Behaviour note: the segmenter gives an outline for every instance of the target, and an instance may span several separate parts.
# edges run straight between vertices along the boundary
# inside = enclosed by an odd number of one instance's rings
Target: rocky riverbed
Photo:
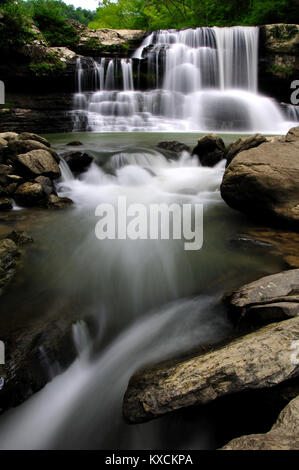
[[[179,160],[181,152],[190,152],[203,169],[212,167],[227,159],[221,190],[224,199],[236,212],[236,217],[249,217],[252,222],[252,229],[231,238],[230,243],[241,251],[253,246],[261,247],[281,260],[286,270],[243,285],[240,277],[238,288],[226,293],[220,303],[225,307],[233,328],[227,338],[213,345],[205,344],[186,352],[183,357],[172,357],[170,361],[157,362],[139,370],[131,377],[124,399],[123,410],[125,419],[131,423],[139,423],[190,408],[214,406],[221,408],[225,400],[235,400],[241,407],[245,396],[251,400],[255,393],[274,404],[272,420],[266,433],[240,437],[233,432],[234,440],[225,445],[223,449],[298,449],[297,427],[298,423],[298,352],[299,328],[298,317],[299,269],[289,269],[298,267],[298,250],[299,242],[297,233],[299,128],[293,128],[284,137],[267,138],[258,134],[241,138],[227,145],[219,135],[211,134],[201,137],[193,148],[177,141],[157,142],[156,148],[171,161]],[[94,163],[94,158],[78,140],[64,143],[63,151],[53,148],[48,140],[36,134],[4,132],[0,134],[1,211],[0,240],[0,286],[3,294],[8,288],[11,293],[15,288],[14,280],[22,274],[22,260],[30,255],[35,257],[45,249],[31,232],[37,224],[52,224],[52,209],[70,210],[74,205],[70,199],[57,194],[57,183],[61,177],[61,161],[68,165],[78,182]],[[26,305],[21,308],[20,323],[13,326],[9,323],[0,331],[8,340],[7,362],[2,373],[6,385],[0,392],[2,411],[21,403],[52,379],[45,363],[57,364],[54,375],[64,370],[76,357],[72,334],[72,324],[86,316],[75,299],[48,312],[44,298],[34,298],[35,313],[28,323],[26,319]],[[114,179],[115,170],[109,169],[104,159],[96,162]],[[22,212],[11,210],[17,205],[27,208],[28,217],[24,219]],[[225,444],[225,434],[221,441]]]

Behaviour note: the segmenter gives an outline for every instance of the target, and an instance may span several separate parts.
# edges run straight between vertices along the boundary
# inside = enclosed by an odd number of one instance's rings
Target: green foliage
[[[73,25],[68,23],[61,13],[61,2],[54,0],[31,0],[26,6],[29,14],[31,15],[34,22],[43,34],[48,43],[52,46],[70,46],[73,44],[78,42],[78,34],[77,30]]]
[[[53,63],[51,62],[46,62],[36,63],[38,64],[33,63],[29,64],[29,68],[35,77],[48,76],[56,76],[58,72],[62,71],[64,70],[66,66],[64,63],[58,61]]]
[[[8,0],[0,5],[0,49],[5,52],[9,51],[13,47],[18,47],[32,40],[35,36],[31,28],[31,20],[26,14],[26,10],[22,2]]]
[[[54,9],[56,18],[58,16],[62,19],[67,20],[69,19],[78,21],[80,23],[86,25],[94,18],[95,12],[80,8],[82,7],[76,8],[72,5],[68,5],[61,0],[53,0],[49,1],[39,0],[24,0],[25,6],[30,10],[32,15],[38,14],[42,10],[43,12],[48,11],[48,16],[52,17],[50,10]]]
[[[92,28],[112,28],[147,29],[152,30],[168,28],[178,28],[204,26],[254,25],[279,22],[294,22],[294,17],[290,12],[292,3],[298,0],[174,0],[101,0],[94,19],[89,25]]]

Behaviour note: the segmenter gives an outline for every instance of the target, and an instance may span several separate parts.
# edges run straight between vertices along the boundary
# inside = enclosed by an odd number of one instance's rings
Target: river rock
[[[5,140],[8,141],[16,139],[18,136],[18,134],[14,132],[3,132],[5,133],[0,133],[0,138]]]
[[[50,194],[48,197],[47,203],[47,207],[50,209],[64,209],[72,205],[73,203],[74,202],[70,199],[66,197],[60,197],[54,194]]]
[[[51,178],[57,178],[61,176],[60,168],[55,160],[52,155],[48,151],[41,149],[37,150],[33,150],[23,154],[19,154],[17,157],[17,162],[23,166],[25,170],[36,176],[45,176]]]
[[[298,432],[299,426],[299,396],[297,396],[285,407],[278,417],[277,421],[268,433],[264,434],[252,434],[234,439],[222,448],[222,450],[299,450],[299,436]]]
[[[225,297],[225,302],[228,307],[233,320],[238,323],[266,323],[272,321],[282,320],[299,315],[299,269],[293,269],[273,275],[267,276],[244,286],[238,289],[233,293]]]
[[[31,207],[44,205],[46,201],[46,194],[44,193],[42,185],[38,183],[26,182],[18,187],[14,194],[14,198],[17,203],[18,204],[25,207]]]
[[[40,142],[42,144],[47,147],[50,147],[51,145],[48,140],[36,134],[27,132],[23,132],[18,136],[18,140],[22,140],[27,141],[27,140]]]
[[[227,166],[228,166],[234,157],[239,153],[245,150],[256,147],[263,143],[267,141],[266,137],[265,137],[260,134],[255,134],[253,135],[245,138],[241,138],[231,144],[228,148],[226,157],[227,161]]]
[[[33,243],[34,240],[33,239],[27,232],[20,230],[13,230],[10,234],[6,235],[6,238],[11,239],[16,245],[21,246],[28,244]]]
[[[10,198],[4,197],[0,197],[0,212],[4,211],[8,211],[12,209],[13,205],[12,204],[12,200]]]
[[[49,195],[53,193],[55,193],[55,191],[52,180],[50,178],[43,176],[39,176],[33,180],[41,185],[42,187],[45,193],[45,194]]]
[[[299,140],[297,129],[292,129],[288,134],[284,142],[271,143],[267,142],[262,144],[255,148],[243,151],[237,155],[226,169],[221,186],[221,194],[226,203],[233,208],[257,218],[267,220],[273,223],[291,226],[297,230],[299,226]]]
[[[7,149],[7,156],[12,159],[16,158],[17,155],[29,152],[33,150],[46,150],[46,151],[51,153],[51,154],[57,162],[59,162],[59,158],[56,152],[52,149],[48,147],[44,144],[43,143],[36,140],[22,140],[16,139],[14,140],[9,142]]]
[[[2,239],[0,242],[0,295],[2,294],[14,277],[16,272],[16,260],[21,255],[15,243],[10,239]]]
[[[193,150],[192,154],[197,155],[202,166],[209,166],[211,167],[215,165],[225,158],[226,152],[225,145],[223,139],[215,134],[208,134],[198,140],[198,144]]]
[[[164,141],[166,142],[161,142],[156,146],[159,148],[176,153],[180,153],[184,151],[191,152],[191,151],[190,147],[182,143],[175,141]]]
[[[81,173],[85,171],[90,165],[92,163],[93,159],[91,156],[86,153],[80,152],[70,152],[63,155],[63,157],[73,173]]]
[[[147,421],[178,409],[198,404],[205,404],[222,396],[248,390],[271,387],[299,375],[299,361],[292,361],[293,353],[292,346],[294,341],[298,340],[299,330],[299,316],[279,323],[274,323],[254,332],[234,340],[228,344],[210,352],[198,355],[186,360],[179,361],[174,365],[170,366],[164,365],[139,371],[131,378],[124,398],[123,413],[126,420],[132,423],[137,423]]]

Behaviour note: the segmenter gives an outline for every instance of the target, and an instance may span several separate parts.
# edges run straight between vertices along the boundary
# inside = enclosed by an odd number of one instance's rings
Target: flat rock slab
[[[221,450],[299,450],[299,435],[298,431],[299,427],[299,395],[286,406],[280,414],[277,421],[269,432],[265,434],[255,434],[244,436],[234,439],[224,446]]]
[[[238,321],[246,320],[263,321],[267,322],[281,320],[298,315],[299,313],[299,269],[293,269],[269,276],[264,277],[240,288],[225,298],[225,301],[234,319]]]
[[[123,413],[126,420],[132,423],[144,422],[181,408],[210,402],[222,396],[247,390],[271,387],[299,375],[299,361],[294,360],[294,341],[299,340],[299,316],[279,323],[275,323],[235,340],[228,344],[213,351],[180,362],[169,368],[164,366],[141,370],[131,378],[124,398]]]

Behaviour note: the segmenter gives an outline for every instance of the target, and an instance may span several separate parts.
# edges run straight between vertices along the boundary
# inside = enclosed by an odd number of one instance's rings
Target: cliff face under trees
[[[130,57],[135,49],[140,45],[146,34],[144,30],[112,30],[108,29],[92,30],[82,25],[77,24],[79,41],[68,47],[50,47],[44,37],[37,28],[33,26],[34,39],[31,43],[20,46],[6,56],[0,67],[0,79],[4,81],[6,86],[6,104],[0,107],[0,124],[3,129],[17,131],[34,131],[40,133],[63,132],[71,132],[72,124],[68,112],[72,106],[72,94],[76,89],[75,79],[76,57],[81,56],[97,58],[102,57]],[[299,25],[275,24],[260,26],[259,77],[259,88],[262,93],[276,98],[280,101],[289,103],[291,92],[290,86],[292,81],[298,76],[299,66]],[[145,58],[143,67],[146,72],[147,67]]]

